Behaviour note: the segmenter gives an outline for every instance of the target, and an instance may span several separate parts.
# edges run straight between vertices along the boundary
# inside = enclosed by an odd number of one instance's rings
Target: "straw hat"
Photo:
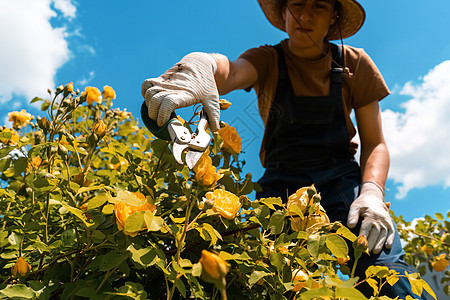
[[[336,40],[349,37],[355,34],[363,25],[365,18],[365,12],[362,6],[356,0],[335,0],[341,3],[341,8],[339,14],[340,32],[337,23],[330,28],[328,35],[328,40]],[[282,8],[283,0],[258,0],[259,4],[265,15],[271,24],[282,31],[286,31],[285,23],[283,19],[281,10]]]

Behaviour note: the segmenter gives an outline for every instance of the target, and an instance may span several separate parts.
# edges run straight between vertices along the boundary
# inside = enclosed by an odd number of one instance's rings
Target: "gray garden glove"
[[[192,105],[201,102],[208,116],[209,126],[212,131],[216,131],[220,128],[219,124],[220,116],[219,96],[214,77],[217,66],[215,58],[209,54],[199,52],[195,52],[187,55],[179,62],[159,77],[145,80],[142,86],[141,92],[148,108],[148,113],[150,118],[157,121],[158,126],[163,126],[169,119],[171,114],[175,109]]]
[[[350,207],[347,224],[349,228],[353,228],[357,225],[360,215],[363,219],[359,235],[365,235],[368,242],[368,250],[376,254],[380,253],[385,245],[389,250],[392,246],[395,234],[393,223],[389,213],[389,209],[383,201],[383,191],[375,182],[364,182],[361,188],[360,196],[354,201]]]

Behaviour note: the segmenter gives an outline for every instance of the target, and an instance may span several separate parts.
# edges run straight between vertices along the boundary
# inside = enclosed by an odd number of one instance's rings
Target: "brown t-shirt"
[[[345,65],[349,68],[351,75],[344,75],[342,95],[344,100],[344,108],[346,112],[346,119],[350,140],[355,136],[356,130],[350,118],[351,109],[362,107],[374,101],[378,101],[387,96],[390,92],[380,72],[367,53],[362,49],[345,45],[343,50]],[[284,52],[289,75],[294,91],[294,96],[326,96],[330,94],[331,53],[314,60],[303,59],[292,53],[288,47],[288,39],[281,42]],[[273,46],[265,45],[245,51],[240,57],[250,62],[256,69],[259,78],[253,86],[257,95],[259,111],[265,125],[268,118],[270,107],[275,95],[278,77],[278,54]],[[265,138],[264,136],[260,154],[263,165],[265,154]]]

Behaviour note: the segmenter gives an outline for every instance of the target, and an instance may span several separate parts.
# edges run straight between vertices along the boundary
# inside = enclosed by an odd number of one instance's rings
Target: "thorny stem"
[[[109,277],[114,273],[117,268],[117,267],[110,270],[106,273],[104,278],[102,282],[100,284],[96,290],[96,293],[98,293],[102,287],[106,282]]]

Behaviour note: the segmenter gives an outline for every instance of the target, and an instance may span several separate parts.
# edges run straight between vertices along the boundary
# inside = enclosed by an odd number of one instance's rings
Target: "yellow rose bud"
[[[81,93],[81,96],[87,95],[86,98],[86,102],[90,105],[92,105],[94,102],[101,103],[102,99],[101,93],[99,89],[95,87],[87,86],[84,91],[84,92]]]
[[[234,127],[229,126],[225,126],[225,127],[220,128],[218,132],[221,137],[222,137],[223,141],[223,149],[228,150],[230,150],[235,153],[240,153],[241,151],[242,144],[242,140],[241,138]]]
[[[436,256],[436,260],[432,262],[432,266],[434,270],[434,271],[439,272],[446,270],[449,264],[449,260],[446,259],[446,254],[442,254],[437,257]]]
[[[306,287],[309,276],[302,270],[294,270],[292,276],[292,280],[293,280],[295,285],[294,286],[293,291],[299,291],[303,288]]]
[[[199,261],[202,266],[202,276],[205,280],[210,282],[219,281],[225,277],[229,269],[226,261],[221,258],[217,255],[206,250],[202,250],[201,257]]]
[[[13,267],[12,271],[12,275],[17,278],[19,274],[21,277],[25,277],[31,271],[31,267],[25,260],[21,255],[17,260]]]
[[[43,160],[38,156],[34,157],[31,161],[31,165],[35,168],[37,168],[42,165]]]
[[[73,87],[73,82],[71,82],[67,84],[66,85],[64,88],[67,93],[72,93],[73,91],[74,85]]]
[[[345,258],[338,257],[337,259],[337,263],[341,265],[345,265],[350,259],[350,257],[348,256]]]
[[[103,89],[103,94],[102,92],[103,98],[108,99],[114,99],[116,98],[116,94],[113,88],[107,85],[105,85]]]
[[[367,239],[364,234],[362,235],[360,235],[353,243],[353,247],[358,250],[362,252],[367,252],[368,248],[368,243]]]
[[[114,211],[116,219],[116,223],[119,230],[123,230],[125,235],[136,236],[138,232],[130,232],[124,231],[125,222],[127,218],[136,212],[143,211],[150,211],[155,214],[156,210],[156,206],[147,202],[145,196],[140,193],[134,193],[139,199],[143,201],[142,204],[137,206],[129,204],[123,201],[118,201],[114,206]],[[145,226],[138,231],[145,229],[147,225],[143,225]]]
[[[102,138],[105,134],[107,129],[107,125],[102,121],[104,120],[100,120],[98,123],[93,126],[92,131],[94,133],[100,138]]]
[[[232,103],[228,101],[225,99],[221,99],[219,100],[220,110],[225,110],[229,108],[230,107]]]
[[[13,122],[13,127],[22,127],[29,123],[31,121],[32,117],[33,116],[29,113],[27,113],[23,108],[20,112],[16,111],[15,111],[8,113],[9,119],[9,121]]]
[[[217,189],[212,192],[209,192],[205,194],[206,200],[214,203],[212,210],[219,213],[223,217],[229,219],[233,219],[238,213],[241,207],[241,204],[238,197],[234,194],[230,192],[226,191],[222,189]]]

